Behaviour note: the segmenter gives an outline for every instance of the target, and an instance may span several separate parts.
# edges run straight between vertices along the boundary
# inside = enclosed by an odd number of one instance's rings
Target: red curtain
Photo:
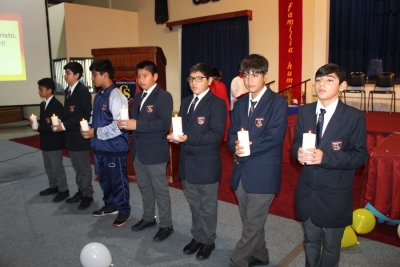
[[[280,0],[279,3],[279,91],[301,82],[302,72],[302,0]],[[297,99],[298,103],[301,103],[301,86],[297,86],[291,89],[294,94],[293,98]]]

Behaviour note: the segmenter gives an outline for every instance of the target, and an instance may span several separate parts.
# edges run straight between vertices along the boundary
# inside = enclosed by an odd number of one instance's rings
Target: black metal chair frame
[[[373,110],[373,95],[376,94],[391,94],[390,110],[389,111],[391,115],[392,111],[392,105],[393,107],[393,112],[395,112],[395,105],[396,107],[395,99],[396,101],[395,94],[394,73],[390,72],[380,72],[378,76],[373,90],[370,90],[368,98],[368,106],[367,113],[369,110],[369,106],[371,95],[372,93],[371,110],[372,112]],[[388,88],[392,88],[392,90],[376,90],[377,87],[383,88],[387,87]]]
[[[348,87],[362,87],[362,89],[351,89],[347,88],[346,90],[343,90],[344,101],[346,104],[346,93],[359,93],[361,94],[360,103],[360,110],[362,110],[362,105],[364,101],[364,110],[366,110],[366,101],[365,82],[365,74],[362,72],[351,72],[350,76],[348,80]]]

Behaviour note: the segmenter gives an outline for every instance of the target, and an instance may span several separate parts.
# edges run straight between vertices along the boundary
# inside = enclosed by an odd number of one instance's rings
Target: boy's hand
[[[90,127],[89,125],[89,130],[85,131],[81,130],[83,129],[80,130],[81,134],[84,139],[89,139],[94,137],[94,128],[90,128]]]
[[[167,140],[169,140],[169,142],[180,143],[182,143],[186,141],[188,136],[183,133],[177,137],[174,136],[173,133],[169,133],[171,134],[167,135]]]
[[[239,156],[244,153],[243,150],[244,147],[239,145],[240,143],[240,141],[238,140],[236,140],[235,143],[236,144],[235,149],[235,154]],[[252,143],[253,142],[249,141],[249,145],[252,145]]]
[[[119,129],[132,130],[136,130],[136,121],[135,119],[131,119],[129,120],[119,120],[117,124],[119,128]]]
[[[297,154],[298,156],[298,160],[301,164],[312,165],[317,165],[321,163],[322,162],[323,152],[322,150],[315,148],[310,148],[306,149],[306,150],[301,147],[300,147]]]
[[[62,126],[60,121],[58,125],[56,125],[52,126],[52,130],[55,132],[65,131],[64,130]]]

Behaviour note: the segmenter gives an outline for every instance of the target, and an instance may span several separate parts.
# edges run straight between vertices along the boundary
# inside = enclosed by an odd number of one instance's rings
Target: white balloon
[[[400,238],[400,225],[399,223],[397,230],[398,235]]]
[[[87,244],[81,251],[80,258],[81,264],[85,267],[109,267],[112,263],[112,259],[111,254],[107,247],[102,244],[97,242]]]

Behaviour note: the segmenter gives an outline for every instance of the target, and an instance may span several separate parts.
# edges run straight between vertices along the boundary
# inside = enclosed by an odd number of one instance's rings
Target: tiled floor
[[[34,132],[29,124],[29,121],[25,120],[22,121],[9,123],[4,123],[0,124],[0,139],[9,139],[18,137],[34,135],[39,134],[36,132]]]

